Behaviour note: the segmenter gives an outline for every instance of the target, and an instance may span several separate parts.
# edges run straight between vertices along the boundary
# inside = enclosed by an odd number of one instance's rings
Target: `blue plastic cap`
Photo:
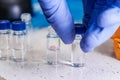
[[[26,29],[25,22],[21,21],[16,21],[12,22],[12,30],[17,31],[25,30]]]
[[[83,24],[75,24],[75,28],[76,34],[84,34],[86,32],[86,28],[81,25]]]
[[[10,21],[8,20],[0,20],[0,30],[4,30],[9,29],[11,28]]]

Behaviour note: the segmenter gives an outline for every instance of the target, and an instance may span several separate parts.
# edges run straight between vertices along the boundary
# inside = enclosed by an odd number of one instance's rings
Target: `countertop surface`
[[[110,40],[109,40],[99,47],[94,51],[85,55],[86,61],[85,67],[81,67],[77,68],[70,66],[69,63],[66,62],[70,60],[70,45],[66,45],[61,42],[61,52],[60,54],[61,60],[65,61],[65,63],[61,63],[57,65],[48,65],[46,62],[46,42],[47,28],[43,29],[32,32],[31,37],[31,42],[32,48],[27,54],[28,61],[27,61],[23,63],[17,63],[10,60],[4,61],[0,61],[0,80],[120,80],[120,61],[114,58],[113,42]]]

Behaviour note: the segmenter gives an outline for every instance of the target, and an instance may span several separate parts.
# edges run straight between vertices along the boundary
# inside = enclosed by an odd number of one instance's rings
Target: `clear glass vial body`
[[[8,56],[6,55],[8,55],[9,43],[9,34],[10,34],[8,30],[0,30],[0,60],[6,60]]]
[[[17,62],[21,62],[26,61],[26,46],[27,48],[26,44],[27,40],[26,39],[26,26],[24,22],[20,21],[14,21],[12,24],[12,32],[13,30],[12,37],[12,47],[13,55],[12,56],[14,61]]]
[[[25,13],[21,14],[21,19],[24,23],[25,21],[26,26],[26,30],[27,42],[27,48],[30,49],[31,49],[32,45],[31,47],[31,37],[30,36],[32,32],[32,23],[31,18],[32,18],[30,13]]]
[[[52,65],[53,64],[58,64],[59,60],[58,59],[58,55],[60,52],[60,39],[53,29],[51,28],[50,27],[47,37],[47,63]]]
[[[76,35],[74,42],[72,44],[72,51],[71,58],[72,66],[75,67],[84,67],[85,63],[85,53],[81,50],[80,45],[80,41],[82,37],[81,35]]]
[[[23,31],[13,31],[12,40],[12,44],[13,56],[13,60],[16,62],[21,62],[26,61],[26,46],[27,48],[26,43],[26,33],[23,29]]]
[[[9,60],[12,59],[12,32],[14,32],[10,29],[8,30],[9,36],[8,35],[9,39],[8,37],[9,41],[8,39],[9,44],[8,55],[8,57]]]

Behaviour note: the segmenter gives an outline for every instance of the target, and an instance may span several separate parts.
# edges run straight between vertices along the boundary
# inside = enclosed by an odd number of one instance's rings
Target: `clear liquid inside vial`
[[[53,64],[57,64],[58,62],[58,56],[60,48],[60,40],[58,36],[58,35],[53,32],[47,35],[47,63],[51,65]]]
[[[6,60],[8,56],[9,42],[9,34],[8,30],[0,30],[0,60]]]
[[[84,67],[85,63],[85,55],[81,49],[80,46],[81,35],[76,35],[76,37],[73,43],[72,44],[72,52],[71,56],[72,66],[75,67]]]
[[[14,56],[13,60],[16,62],[22,62],[26,61],[25,57],[26,53],[26,50],[24,49],[12,49],[14,50],[13,53],[13,58]]]
[[[13,45],[12,43],[13,47],[13,50],[12,48],[13,54],[13,60],[16,62],[21,62],[26,61],[25,57],[26,59],[25,54],[26,56],[26,46],[27,48],[26,43],[26,37],[24,32],[20,31],[16,32],[13,34]]]

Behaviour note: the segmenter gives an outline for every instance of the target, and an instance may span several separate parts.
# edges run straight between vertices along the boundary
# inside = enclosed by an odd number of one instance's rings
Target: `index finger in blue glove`
[[[48,21],[52,26],[55,30],[64,43],[68,44],[72,42],[74,40],[75,36],[75,31],[73,19],[71,15],[67,5],[66,0],[39,0],[40,3],[43,11],[46,16],[46,17]]]

